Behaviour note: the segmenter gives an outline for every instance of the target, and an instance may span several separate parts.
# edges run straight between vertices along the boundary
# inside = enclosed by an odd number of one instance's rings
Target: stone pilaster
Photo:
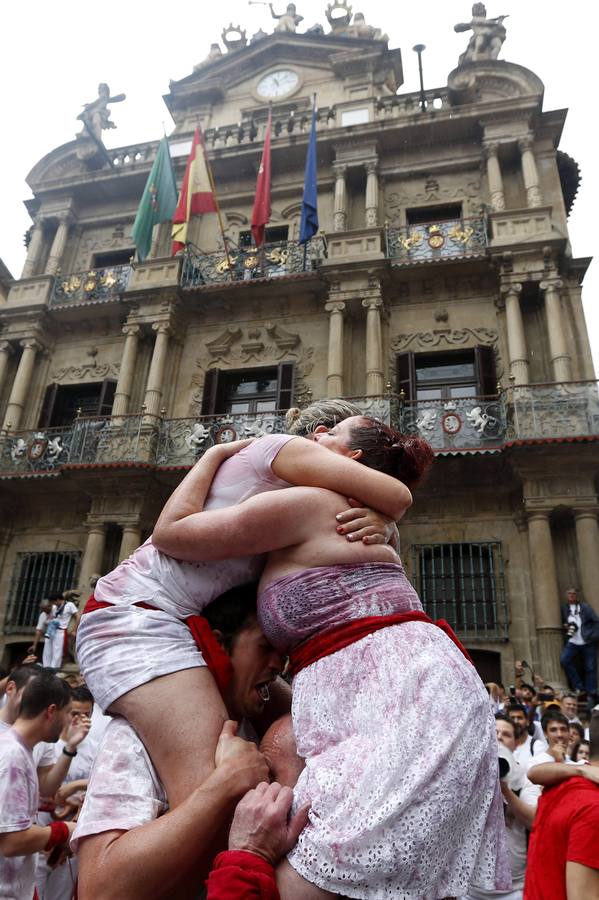
[[[379,196],[378,165],[377,160],[369,160],[365,165],[367,175],[366,180],[365,211],[365,223],[366,227],[374,227],[378,226]]]
[[[497,212],[505,210],[505,200],[503,180],[498,155],[498,144],[494,142],[488,142],[483,145],[484,158],[486,162],[487,178],[492,209]]]
[[[347,206],[346,183],[347,165],[336,163],[333,167],[335,174],[334,206],[333,227],[333,231],[345,231],[347,226]]]
[[[599,613],[599,596],[598,592],[599,580],[599,526],[597,518],[597,508],[593,509],[575,509],[574,513],[580,575],[583,600],[593,606]]]
[[[28,395],[37,354],[42,348],[38,341],[33,338],[27,338],[20,342],[22,352],[6,409],[4,421],[4,430],[15,431],[19,428]]]
[[[128,522],[122,525],[123,530],[121,543],[119,551],[119,562],[129,557],[141,544],[141,530],[138,519],[134,522]]]
[[[35,219],[25,262],[23,268],[21,278],[28,278],[37,275],[41,257],[44,251],[46,239],[44,229],[44,221],[43,217],[39,216]]]
[[[169,338],[172,333],[172,328],[169,322],[156,322],[151,326],[156,335],[152,358],[146,386],[144,401],[145,415],[149,421],[154,420],[158,417],[164,391],[164,377],[168,352]]]
[[[362,306],[367,310],[366,331],[366,395],[380,395],[384,393],[383,352],[382,339],[382,320],[383,302],[381,297],[371,296],[362,300]]]
[[[83,609],[91,591],[89,583],[91,576],[95,574],[102,574],[102,563],[104,554],[106,538],[106,526],[103,522],[87,519],[88,533],[79,576],[79,589],[81,593],[80,602],[80,608]]]
[[[66,247],[70,227],[72,223],[72,217],[69,212],[65,212],[58,215],[58,225],[51,247],[49,257],[47,262],[45,274],[52,275],[56,275],[61,266],[63,257]]]
[[[344,301],[334,300],[325,304],[325,309],[329,314],[329,335],[327,381],[327,397],[341,397],[344,393],[343,381],[344,359],[344,312],[346,307]]]
[[[538,642],[539,670],[548,683],[563,683],[564,677],[560,664],[560,656],[563,644],[559,595],[555,562],[548,511],[536,511],[528,515],[528,527],[531,576],[534,599],[536,629]]]
[[[8,341],[0,341],[0,393],[4,385],[10,357],[13,353],[13,349],[11,345]]]
[[[568,352],[565,335],[560,291],[564,283],[559,278],[540,282],[540,288],[545,294],[545,309],[550,353],[553,372],[554,382],[567,382],[572,380],[571,356]]]
[[[122,330],[126,337],[121,358],[121,362],[112,411],[112,416],[126,415],[129,411],[129,405],[135,372],[135,366],[138,348],[139,337],[141,330],[138,325],[126,325]]]
[[[543,205],[543,197],[539,182],[539,178],[535,155],[533,149],[533,137],[529,135],[518,140],[518,146],[521,156],[521,162],[522,174],[525,188],[528,207],[537,207]]]
[[[522,314],[520,304],[520,295],[523,287],[520,283],[502,284],[501,291],[505,299],[507,336],[510,367],[510,375],[516,385],[529,384],[529,363]]]

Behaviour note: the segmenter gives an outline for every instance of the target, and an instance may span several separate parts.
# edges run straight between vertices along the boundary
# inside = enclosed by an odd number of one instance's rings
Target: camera
[[[573,621],[567,623],[566,627],[566,631],[568,638],[572,638],[578,629],[578,625]]]
[[[524,770],[518,763],[510,750],[499,743],[498,748],[498,758],[499,776],[501,780],[505,782],[514,793],[519,794],[526,784],[526,776]]]

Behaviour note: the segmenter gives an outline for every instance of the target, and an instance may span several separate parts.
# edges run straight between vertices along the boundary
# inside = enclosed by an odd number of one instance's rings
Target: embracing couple
[[[98,704],[134,737],[130,755],[114,752],[111,775],[119,791],[107,787],[92,817],[84,810],[75,836],[84,863],[86,842],[101,830],[102,804],[115,820],[104,853],[142,880],[160,863],[155,852],[139,863],[115,847],[132,826],[127,819],[128,767],[134,772],[142,757],[159,784],[145,811],[163,852],[170,853],[178,881],[168,896],[197,897],[196,874],[205,874],[231,816],[231,798],[222,784],[223,759],[247,755],[236,776],[243,792],[265,777],[256,748],[246,751],[222,723],[240,712],[230,710],[237,644],[226,646],[222,628],[201,614],[225,591],[259,580],[254,641],[264,643],[236,689],[242,715],[280,704],[282,690],[269,702],[272,682],[285,654],[290,656],[293,679],[292,718],[295,744],[303,765],[294,789],[294,809],[309,805],[309,819],[296,845],[276,871],[281,900],[306,900],[334,896],[439,900],[464,894],[471,880],[489,890],[509,888],[494,723],[484,686],[455,636],[428,620],[393,547],[398,535],[394,524],[412,504],[411,492],[433,460],[432,449],[422,440],[400,434],[342,401],[326,401],[304,410],[293,426],[296,433],[213,447],[207,451],[170,497],[149,540],[99,583],[78,630],[77,651],[82,672]],[[183,822],[192,797],[202,790],[208,833],[198,833],[195,865],[171,843],[167,821]],[[94,897],[93,879],[99,857],[82,868],[80,900]],[[348,497],[359,501],[348,510]]]

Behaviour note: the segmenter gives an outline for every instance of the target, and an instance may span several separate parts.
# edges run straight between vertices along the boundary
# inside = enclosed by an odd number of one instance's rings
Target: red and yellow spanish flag
[[[251,230],[257,247],[261,246],[264,241],[266,224],[270,221],[271,209],[271,141],[272,111],[269,110],[268,120],[265,137],[262,157],[258,173],[256,192],[253,208],[251,223]]]
[[[185,248],[187,240],[187,230],[191,216],[217,212],[217,204],[212,185],[206,153],[204,138],[199,127],[196,127],[177,207],[173,216],[172,239],[172,255]]]

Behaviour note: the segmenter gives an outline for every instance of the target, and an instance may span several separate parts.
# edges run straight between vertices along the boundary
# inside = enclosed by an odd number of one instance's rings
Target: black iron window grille
[[[17,552],[9,594],[4,632],[11,633],[30,630],[35,627],[39,616],[40,601],[49,594],[63,591],[74,587],[81,553],[77,551],[66,551],[62,552]]]
[[[446,619],[455,631],[471,639],[508,639],[508,627],[504,571],[500,544],[495,542],[479,543],[453,543],[416,545],[412,548],[413,558],[413,569],[417,589],[426,612],[433,619]]]

